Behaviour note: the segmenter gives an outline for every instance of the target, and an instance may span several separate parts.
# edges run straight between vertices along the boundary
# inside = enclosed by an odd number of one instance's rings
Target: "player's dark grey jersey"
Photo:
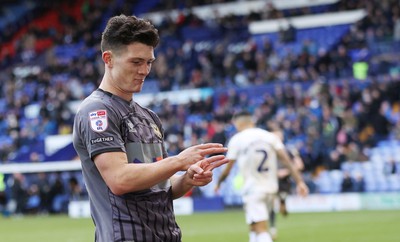
[[[147,163],[154,162],[167,156],[163,143],[163,132],[160,120],[153,112],[133,102],[128,102],[116,96],[101,90],[96,90],[87,98],[82,103],[75,117],[73,142],[82,162],[83,174],[90,198],[91,212],[96,228],[96,241],[100,242],[123,241],[172,242],[181,240],[181,231],[175,221],[173,209],[171,186],[169,180],[143,191],[118,196],[112,193],[103,180],[92,159],[96,155],[106,152],[115,151],[121,151],[126,152],[129,163]]]

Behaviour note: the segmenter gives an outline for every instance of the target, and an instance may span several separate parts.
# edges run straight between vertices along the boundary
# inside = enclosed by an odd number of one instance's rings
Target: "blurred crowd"
[[[398,0],[346,0],[317,11],[326,12],[364,8],[368,15],[353,25],[335,46],[329,50],[319,49],[311,39],[304,42],[302,52],[298,55],[292,53],[282,58],[277,55],[277,44],[266,39],[262,48],[257,46],[247,31],[248,24],[255,20],[286,18],[314,13],[312,7],[282,11],[269,4],[259,12],[253,12],[246,16],[219,16],[217,11],[208,19],[201,19],[190,11],[182,11],[175,20],[166,15],[158,27],[162,38],[161,44],[157,50],[157,59],[148,80],[156,80],[160,91],[180,90],[205,87],[222,88],[226,91],[201,101],[178,105],[172,105],[166,100],[160,103],[152,103],[149,107],[157,112],[163,121],[169,153],[173,155],[189,145],[211,141],[225,143],[233,132],[230,120],[232,112],[244,107],[255,113],[259,126],[270,130],[283,129],[286,142],[299,150],[306,167],[306,171],[313,172],[320,167],[327,169],[340,169],[340,164],[346,160],[361,161],[368,159],[368,150],[382,140],[390,138],[400,139],[400,76],[387,76],[387,67],[399,65],[396,59],[386,59],[384,63],[370,61],[371,70],[368,80],[353,80],[353,63],[349,55],[350,50],[368,50],[373,43],[384,41],[395,41],[400,39],[400,4]],[[19,54],[2,59],[2,74],[0,78],[0,116],[0,162],[5,163],[13,160],[19,152],[29,149],[49,135],[58,134],[70,134],[74,115],[69,102],[81,100],[96,88],[104,71],[99,48],[102,25],[107,16],[123,13],[132,15],[133,3],[128,1],[121,6],[111,1],[76,1],[81,3],[79,19],[73,17],[66,12],[58,12],[62,29],[38,29],[32,26],[16,43]],[[181,29],[188,26],[200,26],[218,29],[224,38],[202,46],[189,39],[182,39]],[[83,46],[70,61],[60,60],[55,53],[56,46],[79,44]],[[192,7],[196,5],[230,1],[211,1],[166,1],[157,9]],[[265,84],[273,85],[273,91],[256,98],[243,90],[250,87]],[[43,52],[34,51],[34,42],[42,38],[51,38],[54,46]],[[33,119],[27,113],[31,104],[40,104],[39,115]],[[40,162],[44,155],[33,151],[31,162]],[[55,11],[64,1],[46,5],[46,10]],[[1,35],[1,42],[9,41],[12,37]]]
[[[5,216],[13,215],[17,216],[21,216],[25,214],[38,214],[43,215],[61,213],[67,213],[68,209],[68,203],[71,201],[76,201],[87,200],[87,194],[85,187],[82,183],[81,171],[64,173],[60,172],[50,173],[45,172],[25,174],[17,173],[7,177],[4,182],[9,189],[5,192],[0,190],[0,211]]]

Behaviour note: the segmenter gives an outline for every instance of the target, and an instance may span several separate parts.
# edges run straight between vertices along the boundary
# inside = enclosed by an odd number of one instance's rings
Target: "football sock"
[[[251,231],[249,234],[249,242],[257,242],[257,236],[256,232]]]
[[[257,238],[256,242],[273,242],[273,241],[269,233],[267,232],[262,232],[263,233],[259,233],[257,236]]]

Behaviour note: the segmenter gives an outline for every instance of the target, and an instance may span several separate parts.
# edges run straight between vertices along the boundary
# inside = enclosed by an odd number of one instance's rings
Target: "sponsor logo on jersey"
[[[106,130],[108,126],[107,110],[98,110],[96,111],[90,112],[89,115],[91,129],[96,132],[102,132]]]
[[[110,136],[106,137],[101,137],[93,139],[90,140],[90,141],[92,145],[95,144],[99,143],[108,142],[114,141],[114,137]]]
[[[157,125],[153,123],[150,124],[153,129],[154,132],[156,136],[160,138],[161,140],[162,138],[162,134],[159,129]]]

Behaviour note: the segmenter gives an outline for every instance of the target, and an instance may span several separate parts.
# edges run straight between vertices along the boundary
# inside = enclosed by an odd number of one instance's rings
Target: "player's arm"
[[[296,149],[293,149],[291,152],[293,156],[293,158],[292,159],[296,169],[300,171],[303,171],[304,169],[304,163],[299,153]]]
[[[308,193],[308,188],[303,179],[300,172],[296,167],[291,161],[289,156],[286,150],[284,149],[280,149],[276,151],[279,159],[282,163],[289,171],[291,175],[294,179],[296,183],[298,193],[303,196],[307,195]]]
[[[286,168],[279,168],[278,171],[278,178],[283,178],[289,175],[290,175],[290,171]]]
[[[215,189],[216,193],[219,190],[220,186],[225,180],[227,178],[231,171],[233,167],[235,160],[229,160],[229,161],[225,168],[220,175],[217,182]]]
[[[125,152],[108,152],[97,155],[94,159],[94,161],[100,173],[107,185],[114,194],[119,195],[125,194],[125,193],[138,191],[149,188],[167,179],[174,174],[180,169],[179,161],[175,158],[168,158],[152,163],[129,163]]]
[[[304,164],[302,159],[297,150],[290,150],[290,154],[288,154],[296,169],[300,171],[304,170]],[[278,171],[278,177],[281,178],[290,175],[290,171],[286,168],[280,168]]]
[[[188,170],[190,166],[203,159],[207,155],[226,152],[226,148],[222,147],[222,145],[210,143],[190,147],[179,154],[175,156],[168,157],[159,161],[150,163],[128,163],[127,155],[123,152],[108,152],[102,153],[94,157],[95,164],[107,185],[114,194],[119,195],[125,194],[125,193],[138,191],[149,188],[159,183],[168,179],[178,171]]]

